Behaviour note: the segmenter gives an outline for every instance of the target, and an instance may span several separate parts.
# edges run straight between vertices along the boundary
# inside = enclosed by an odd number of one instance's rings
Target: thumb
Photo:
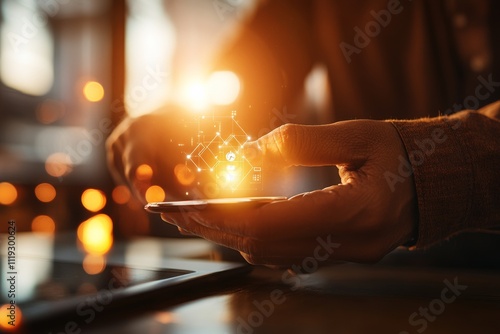
[[[369,128],[362,124],[369,121],[347,121],[324,125],[310,125],[286,124],[277,128],[255,141],[246,143],[243,148],[245,155],[254,159],[258,158],[262,160],[264,165],[271,166],[275,168],[283,168],[291,166],[316,166],[341,164],[356,165],[361,164],[366,160],[369,153],[369,146],[374,139],[369,136]]]

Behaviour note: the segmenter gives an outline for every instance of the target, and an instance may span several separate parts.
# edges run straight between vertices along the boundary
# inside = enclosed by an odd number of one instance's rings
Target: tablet
[[[220,210],[240,208],[247,208],[258,207],[273,202],[286,200],[286,197],[276,196],[278,197],[249,197],[227,198],[208,199],[162,202],[153,202],[149,203],[144,207],[147,211],[155,213],[163,213],[182,212],[198,210]]]
[[[162,296],[161,298],[171,298],[175,295],[192,294],[196,286],[201,287],[232,276],[249,272],[251,267],[246,264],[225,262],[179,259],[164,257],[159,266],[151,266],[128,263],[117,258],[110,258],[102,272],[89,274],[84,268],[81,260],[64,254],[54,254],[53,258],[42,258],[34,256],[17,256],[16,261],[16,272],[9,275],[14,281],[11,294],[3,293],[0,297],[0,304],[7,305],[15,300],[17,318],[23,329],[39,331],[38,326],[56,327],[65,323],[71,323],[74,329],[84,328],[102,312],[117,313],[143,304],[148,304]],[[4,272],[10,273],[5,267],[0,266]],[[6,310],[2,309],[1,315],[5,317]]]

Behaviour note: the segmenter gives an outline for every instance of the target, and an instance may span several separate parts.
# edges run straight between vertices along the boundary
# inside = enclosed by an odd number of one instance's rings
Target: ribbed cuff
[[[452,117],[443,117],[410,121],[392,121],[399,133],[407,151],[407,155],[412,168],[419,209],[419,216],[418,237],[416,243],[417,248],[427,247],[452,235],[467,228],[467,217],[471,207],[471,195],[474,184],[471,157],[464,142],[467,130],[463,123],[469,114],[463,112]]]

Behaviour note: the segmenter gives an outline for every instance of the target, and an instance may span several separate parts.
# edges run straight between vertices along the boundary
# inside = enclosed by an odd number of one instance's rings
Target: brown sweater
[[[320,63],[328,70],[334,120],[363,118],[378,119],[392,119],[406,147],[417,192],[419,212],[419,229],[417,247],[425,247],[463,230],[490,230],[500,226],[500,103],[493,103],[500,99],[500,19],[500,5],[498,1],[408,0],[354,0],[346,1],[324,0],[269,0],[263,2],[219,59],[217,69],[229,69],[239,74],[245,88],[239,107],[249,119],[255,119],[255,112],[265,113],[290,103],[303,87],[304,79],[314,65]]]

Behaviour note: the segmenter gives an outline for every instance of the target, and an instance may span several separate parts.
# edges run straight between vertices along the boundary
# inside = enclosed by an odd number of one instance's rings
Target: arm
[[[285,125],[254,142],[247,148],[262,154],[268,165],[285,167],[295,165],[337,165],[342,180],[341,184],[298,195],[288,200],[271,203],[260,208],[234,211],[206,212],[201,211],[181,214],[163,214],[162,218],[186,231],[240,251],[250,263],[287,266],[316,255],[319,246],[328,246],[328,256],[321,256],[322,261],[342,261],[370,262],[377,261],[399,245],[408,244],[419,230],[418,246],[425,246],[459,232],[470,229],[491,229],[500,225],[499,185],[500,179],[497,171],[500,161],[500,124],[497,118],[500,103],[495,103],[477,112],[467,111],[449,117],[433,118],[405,122],[360,120],[340,122],[321,126]],[[416,150],[422,150],[422,159],[418,160]],[[407,157],[412,161],[414,171]]]
[[[463,111],[452,116],[408,121],[392,121],[397,129],[408,153],[411,170],[403,161],[393,175],[387,174],[390,184],[397,188],[409,173],[413,174],[419,210],[419,227],[417,247],[425,247],[465,230],[487,230],[500,224],[500,179],[499,175],[500,157],[500,101],[489,105],[477,111]]]

